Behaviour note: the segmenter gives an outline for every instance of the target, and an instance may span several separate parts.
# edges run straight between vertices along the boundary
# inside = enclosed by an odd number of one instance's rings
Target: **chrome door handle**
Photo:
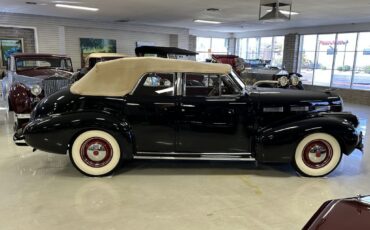
[[[182,108],[183,107],[194,108],[195,106],[196,105],[188,104],[184,104],[182,103],[180,104]]]
[[[157,102],[159,103],[153,103],[156,105],[166,105],[173,106],[176,104],[174,103],[163,103]]]

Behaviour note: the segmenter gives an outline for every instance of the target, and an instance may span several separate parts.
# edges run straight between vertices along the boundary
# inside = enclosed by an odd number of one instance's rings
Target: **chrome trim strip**
[[[184,107],[194,108],[195,106],[196,105],[188,104],[182,104],[181,102],[181,106]]]
[[[221,157],[217,158],[209,157],[201,157],[197,158],[193,157],[184,157],[166,156],[135,156],[132,158],[137,159],[151,159],[170,160],[201,160],[220,161],[256,161],[255,158],[235,158]]]
[[[153,104],[158,105],[170,105],[174,106],[176,104],[174,103],[165,103],[157,102]]]
[[[236,156],[234,155],[241,156],[250,156],[253,154],[249,153],[193,153],[175,152],[137,152],[137,154],[142,155],[152,155],[156,154],[171,155],[181,155],[185,156],[186,155],[225,155]]]
[[[244,102],[230,102],[229,105],[245,105],[248,103]]]
[[[140,106],[140,104],[136,103],[128,103],[125,105],[132,106]]]
[[[216,101],[223,102],[233,102],[237,100],[235,99],[229,99],[217,98],[211,99],[213,98],[207,98],[206,101],[213,101],[218,102]]]
[[[19,119],[30,119],[30,114],[15,114],[15,117]]]

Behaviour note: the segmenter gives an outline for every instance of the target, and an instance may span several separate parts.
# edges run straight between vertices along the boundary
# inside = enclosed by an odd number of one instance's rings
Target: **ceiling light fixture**
[[[281,22],[288,21],[291,19],[292,13],[291,15],[292,9],[292,0],[260,0],[259,15],[259,20],[266,22]],[[268,8],[269,12],[264,15],[262,15],[263,8]],[[284,10],[285,14],[281,11]]]
[[[55,4],[56,7],[64,8],[73,9],[80,10],[93,11],[97,11],[100,9],[91,7],[78,6],[74,5],[59,4]]]
[[[291,12],[284,10],[280,10],[281,13],[285,15],[289,15],[289,14],[294,15],[298,15],[301,13],[292,11]],[[271,10],[266,10],[266,12],[270,12],[273,10],[269,9]]]
[[[194,19],[194,22],[199,23],[214,24],[220,24],[223,22],[216,21],[206,20]]]

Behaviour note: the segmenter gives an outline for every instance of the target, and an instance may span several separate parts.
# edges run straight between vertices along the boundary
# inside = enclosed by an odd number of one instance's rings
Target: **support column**
[[[300,38],[300,34],[287,34],[285,37],[284,48],[283,61],[283,65],[288,72],[298,72],[299,58]]]

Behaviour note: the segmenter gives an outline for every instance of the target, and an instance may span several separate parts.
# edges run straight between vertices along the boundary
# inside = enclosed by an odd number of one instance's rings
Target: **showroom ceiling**
[[[277,29],[324,25],[370,22],[370,4],[369,0],[358,0],[354,1],[344,0],[293,0],[293,11],[301,13],[298,15],[293,16],[291,21],[278,23],[264,23],[258,21],[258,13],[260,0],[185,0],[113,0],[80,0],[60,1],[42,0],[0,0],[0,11],[4,12],[63,17],[115,22],[119,20],[125,20],[129,19],[129,22],[119,22],[122,23],[128,23],[180,27],[192,29],[217,31],[224,32],[236,32],[258,30]],[[54,7],[54,3],[59,3],[100,8],[97,12],[74,10]],[[195,19],[220,21],[223,23],[216,25],[205,24],[192,22]],[[216,8],[221,9],[218,11],[206,11],[207,8]],[[30,1],[38,4],[26,4],[26,1]]]

